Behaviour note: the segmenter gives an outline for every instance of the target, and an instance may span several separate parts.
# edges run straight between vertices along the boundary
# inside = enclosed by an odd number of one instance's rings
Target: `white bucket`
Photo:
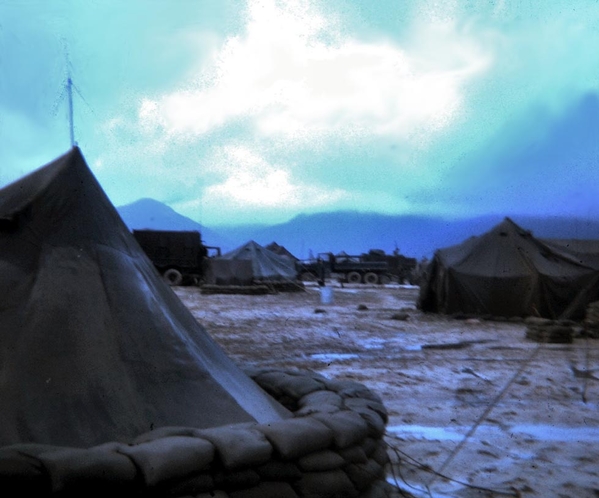
[[[321,298],[321,303],[324,304],[330,304],[332,303],[334,299],[333,292],[333,288],[324,286],[320,288]]]

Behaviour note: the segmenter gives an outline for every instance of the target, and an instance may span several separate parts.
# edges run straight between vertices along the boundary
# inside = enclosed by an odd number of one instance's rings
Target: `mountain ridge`
[[[136,229],[171,230],[181,231],[196,230],[202,234],[202,239],[207,245],[218,246],[227,246],[234,243],[218,232],[176,212],[173,208],[159,201],[149,198],[142,198],[129,204],[117,207],[117,210],[123,220],[130,230]]]
[[[341,211],[325,213],[301,214],[284,223],[268,226],[206,227],[178,213],[168,206],[152,199],[141,199],[133,203],[116,208],[130,229],[139,228],[182,230],[199,230],[206,244],[222,247],[223,251],[229,251],[252,239],[263,245],[276,242],[301,259],[323,252],[344,252],[358,254],[373,249],[382,249],[389,253],[396,249],[402,254],[415,258],[431,257],[436,249],[460,243],[468,237],[482,234],[504,219],[504,215],[492,214],[459,219],[413,215],[393,215],[352,211]],[[536,237],[558,239],[599,239],[599,220],[575,217],[508,215],[514,222],[533,233]]]

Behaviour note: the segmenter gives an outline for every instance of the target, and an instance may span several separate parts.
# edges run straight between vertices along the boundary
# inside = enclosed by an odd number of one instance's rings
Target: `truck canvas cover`
[[[27,442],[84,447],[108,441],[128,441],[139,434],[163,426],[211,427],[244,422],[265,423],[287,417],[289,413],[262,390],[231,361],[164,282],[132,236],[86,164],[77,147],[53,162],[0,190],[0,446]]]

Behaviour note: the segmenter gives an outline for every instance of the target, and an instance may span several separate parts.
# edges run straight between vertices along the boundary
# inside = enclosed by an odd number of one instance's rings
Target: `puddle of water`
[[[336,293],[337,292],[341,292],[349,294],[359,294],[361,289],[347,288],[335,288]]]
[[[399,425],[397,426],[393,426],[387,427],[387,432],[393,434],[400,435],[404,435],[408,434],[422,437],[423,439],[438,440],[453,440],[458,441],[463,439],[463,435],[448,429],[440,427],[423,426],[415,425]]]
[[[320,353],[316,354],[310,355],[310,358],[316,360],[325,362],[330,363],[334,361],[340,361],[350,359],[355,359],[360,357],[356,354],[344,353],[346,354],[340,353]]]
[[[378,350],[383,349],[386,342],[384,339],[374,337],[369,339],[361,340],[358,342],[364,349],[373,350]]]
[[[422,344],[405,344],[410,342],[410,340],[414,340],[407,333],[399,333],[395,334],[392,341],[386,341],[391,345],[405,351],[422,351]]]
[[[538,424],[523,424],[510,427],[509,432],[516,432],[526,434],[543,441],[561,441],[590,442],[599,442],[599,427],[592,428],[590,427],[571,427],[557,426]]]
[[[512,451],[508,452],[508,457],[517,460],[534,460],[537,458],[537,454],[532,452]]]
[[[554,426],[543,424],[523,424],[513,426],[506,430],[493,426],[485,425],[478,427],[474,437],[489,436],[493,433],[497,435],[503,433],[507,438],[511,435],[527,435],[542,441],[585,442],[599,442],[599,427],[574,427]],[[429,426],[409,425],[399,425],[387,427],[387,433],[398,435],[410,435],[429,440],[452,441],[460,441],[469,430],[469,427],[455,427],[449,428]]]

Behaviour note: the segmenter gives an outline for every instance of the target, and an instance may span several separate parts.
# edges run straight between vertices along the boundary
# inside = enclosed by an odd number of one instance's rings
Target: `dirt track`
[[[417,287],[348,285],[334,288],[334,303],[322,304],[319,288],[311,285],[303,292],[255,296],[239,295],[202,295],[198,288],[174,288],[177,294],[218,343],[238,364],[310,369],[329,377],[357,380],[381,395],[390,413],[387,442],[399,452],[392,452],[393,460],[402,459],[395,468],[402,487],[418,496],[485,496],[599,497],[599,340],[576,339],[573,344],[542,345],[525,339],[524,324],[449,319],[416,311]],[[461,483],[449,481],[417,467],[417,461]],[[408,314],[407,320],[392,319],[393,315]],[[491,493],[464,485],[496,490]]]

